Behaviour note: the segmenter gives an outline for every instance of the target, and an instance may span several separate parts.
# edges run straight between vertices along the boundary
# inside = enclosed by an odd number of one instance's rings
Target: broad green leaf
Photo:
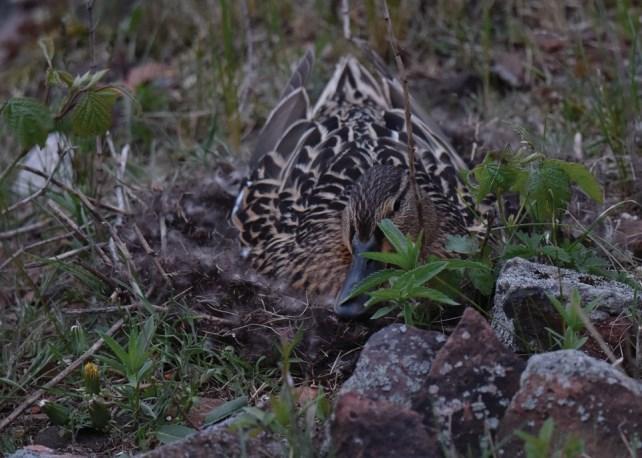
[[[395,310],[397,307],[396,305],[388,305],[380,308],[376,310],[370,318],[371,320],[375,320],[387,315],[391,312]]]
[[[599,203],[603,203],[603,191],[601,186],[597,180],[583,164],[564,161],[551,159],[546,161],[557,166],[566,172],[570,179],[572,181],[576,183],[584,193],[594,200]]]
[[[399,253],[385,252],[365,252],[360,255],[365,258],[376,261],[386,264],[390,264],[398,266],[404,269],[408,269],[411,267],[410,262],[406,257]]]
[[[361,295],[369,291],[395,276],[400,274],[400,271],[395,269],[384,269],[376,272],[370,275],[363,280],[354,288],[346,299],[348,300]]]
[[[204,425],[210,425],[218,422],[228,417],[241,409],[247,405],[247,397],[241,395],[241,397],[228,401],[217,407],[208,413],[204,421]]]
[[[447,295],[435,289],[423,287],[416,287],[411,292],[413,298],[419,298],[428,299],[432,301],[446,304],[451,305],[458,305],[458,303]]]
[[[429,263],[425,264],[403,274],[400,280],[406,277],[409,277],[413,279],[413,284],[418,285],[422,285],[437,275],[448,267],[448,261],[434,261]]]
[[[406,237],[394,224],[390,219],[384,219],[378,223],[379,227],[398,254],[408,254],[408,247],[410,243]]]
[[[70,119],[74,133],[81,136],[97,136],[105,133],[111,125],[111,120],[112,110],[119,93],[109,87],[97,90],[89,90],[81,93],[77,102],[70,114]]]
[[[544,221],[548,222],[558,211],[566,207],[571,195],[569,178],[565,171],[554,164],[544,161],[534,168],[529,175],[526,186],[527,195],[526,199],[533,216],[539,221]]]
[[[38,101],[30,98],[14,98],[9,99],[2,110],[4,119],[10,129],[18,139],[23,148],[29,148],[35,145],[43,145],[46,141],[49,132],[53,129],[54,123],[49,108]]]
[[[156,436],[159,441],[164,444],[172,443],[183,439],[197,432],[195,429],[186,426],[180,425],[173,425],[164,425],[160,426],[156,432]]]
[[[447,239],[445,247],[448,251],[461,254],[476,254],[479,250],[479,242],[477,238],[472,236],[466,235],[450,235]]]
[[[478,203],[491,194],[499,195],[517,187],[520,187],[525,177],[525,171],[521,169],[512,163],[494,160],[488,155],[484,161],[473,169],[473,173],[478,184],[475,194],[476,199]]]

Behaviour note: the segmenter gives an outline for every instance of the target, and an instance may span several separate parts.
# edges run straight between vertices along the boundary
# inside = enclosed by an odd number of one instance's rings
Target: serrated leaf
[[[8,126],[24,148],[29,148],[35,145],[43,145],[46,141],[48,134],[53,128],[54,122],[48,107],[34,99],[28,98],[13,98],[8,100],[6,104],[2,110],[4,119]]]
[[[544,161],[531,171],[526,184],[526,197],[529,208],[534,217],[539,221],[548,221],[560,210],[566,207],[571,195],[569,178],[565,171],[556,165],[546,161]]]
[[[476,254],[479,250],[479,242],[477,238],[471,236],[461,235],[450,235],[447,239],[445,247],[448,251],[461,254]]]
[[[186,426],[180,425],[161,425],[156,432],[156,436],[159,441],[166,444],[178,441],[183,439],[197,432],[195,429]]]
[[[115,91],[110,88],[86,91],[81,93],[75,106],[70,114],[70,119],[72,126],[72,131],[76,134],[82,136],[97,136],[105,133],[111,125],[111,120],[112,110],[118,95]]]
[[[546,161],[557,166],[566,172],[570,179],[572,181],[577,184],[579,188],[591,198],[599,203],[603,203],[603,191],[601,186],[593,174],[583,164],[551,159]]]
[[[350,293],[348,297],[344,300],[346,301],[359,296],[369,291],[395,276],[400,274],[399,270],[393,269],[384,269],[376,272],[370,275],[363,280],[358,284],[355,287]]]

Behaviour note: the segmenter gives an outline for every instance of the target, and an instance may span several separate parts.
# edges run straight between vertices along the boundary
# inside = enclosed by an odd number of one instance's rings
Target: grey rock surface
[[[446,341],[446,336],[438,332],[422,330],[401,324],[392,324],[378,331],[369,338],[361,353],[354,373],[343,385],[340,393],[354,392],[373,400],[384,400],[402,407],[407,408],[411,406],[413,397],[418,393],[431,369],[432,362],[438,351]]]
[[[544,351],[550,349],[552,343],[547,328],[560,329],[560,320],[558,314],[550,303],[547,293],[557,297],[568,297],[573,289],[577,289],[582,299],[582,305],[597,299],[598,306],[591,315],[591,320],[596,323],[607,324],[616,317],[627,315],[629,307],[642,305],[642,296],[625,284],[580,272],[532,262],[519,258],[513,258],[505,263],[498,278],[494,300],[491,325],[500,339],[508,348],[521,351]]]
[[[618,458],[632,456],[629,447],[635,448],[636,436],[638,447],[642,447],[639,440],[642,435],[642,384],[607,363],[575,350],[562,350],[531,356],[520,380],[520,389],[513,398],[500,425],[497,443],[503,443],[499,456],[512,457],[525,456],[522,441],[514,437],[513,432],[518,429],[536,435],[546,418],[552,418],[555,423],[554,447],[560,448],[565,442],[574,437],[583,441],[586,456]]]

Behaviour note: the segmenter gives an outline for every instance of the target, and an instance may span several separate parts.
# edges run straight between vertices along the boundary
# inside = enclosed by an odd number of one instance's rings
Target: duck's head
[[[362,253],[370,251],[389,251],[391,248],[377,224],[382,220],[388,218],[403,232],[414,237],[425,227],[425,221],[435,221],[431,206],[422,198],[422,215],[424,223],[420,224],[414,194],[410,188],[407,169],[386,165],[380,165],[369,169],[352,187],[348,202],[342,214],[342,241],[351,254],[351,261],[346,277],[335,302],[335,313],[341,318],[355,318],[365,314],[366,310],[364,305],[368,298],[364,295],[348,299],[353,288],[369,275],[383,267],[380,263],[361,257]]]

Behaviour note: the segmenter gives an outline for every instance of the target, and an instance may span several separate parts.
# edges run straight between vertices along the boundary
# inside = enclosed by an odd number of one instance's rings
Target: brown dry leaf
[[[502,81],[513,88],[520,88],[525,86],[525,78],[524,57],[521,53],[513,52],[501,52],[496,55],[492,69],[493,73]]]
[[[186,416],[190,424],[199,428],[204,425],[205,419],[210,412],[225,402],[225,400],[212,398],[199,397]]]
[[[561,36],[557,34],[550,31],[543,30],[539,30],[534,33],[534,40],[538,47],[543,51],[549,53],[554,53],[559,51],[566,46],[566,40]]]
[[[173,68],[164,64],[156,62],[148,62],[134,67],[129,70],[125,83],[131,91],[137,87],[148,82],[161,78],[165,79],[174,80],[175,72]]]

